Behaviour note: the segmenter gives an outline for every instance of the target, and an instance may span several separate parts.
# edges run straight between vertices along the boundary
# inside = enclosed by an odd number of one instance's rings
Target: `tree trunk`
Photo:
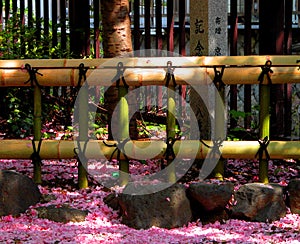
[[[105,58],[111,58],[124,55],[128,56],[128,53],[132,52],[132,46],[131,33],[129,11],[129,0],[101,0],[101,9],[103,32],[103,49]],[[118,101],[118,91],[116,87],[109,87],[105,93],[105,106],[108,112],[109,134],[109,138],[112,139],[112,135],[111,131],[115,129],[113,125],[111,127],[110,123],[112,114]],[[112,73],[112,78],[114,75]]]

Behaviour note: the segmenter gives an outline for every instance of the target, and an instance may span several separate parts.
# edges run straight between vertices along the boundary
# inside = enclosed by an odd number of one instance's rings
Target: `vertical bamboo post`
[[[260,129],[259,134],[262,139],[270,136],[270,110],[269,112],[270,106],[270,85],[260,84],[259,95],[260,110],[259,115]],[[268,160],[264,158],[260,160],[259,165],[259,178],[260,182],[264,183],[268,183],[269,182],[268,177]]]
[[[216,84],[216,86],[218,93],[215,97],[215,134],[214,139],[217,140],[224,140],[226,135],[225,130],[225,122],[224,111],[225,105],[224,107],[225,101],[225,86],[222,82],[222,80],[219,80]],[[219,180],[223,180],[224,178],[224,159],[221,157],[218,162],[213,172],[214,178],[218,179]],[[216,75],[220,75],[220,79],[222,78],[222,73],[216,73]],[[220,106],[220,102],[223,103],[223,106]],[[215,71],[218,72],[220,71]],[[221,102],[220,100],[221,97]]]
[[[41,140],[41,123],[42,125],[41,119],[41,115],[42,109],[41,89],[36,83],[34,86],[34,112],[33,125],[34,143]],[[32,163],[33,163],[34,167],[34,182],[37,184],[41,184],[42,182],[41,163],[39,159],[35,158]]]
[[[175,86],[171,85],[170,87],[167,87],[167,113],[166,130],[167,141],[169,137],[175,139],[176,135],[176,130],[175,132],[176,126],[176,120],[175,116],[176,112],[175,90]],[[168,158],[167,160],[168,178],[169,183],[175,183],[176,181],[176,177],[175,166],[176,165],[172,164],[172,160]]]
[[[128,139],[129,135],[129,109],[128,102],[126,98],[126,94],[128,93],[128,87],[126,86],[120,86],[118,89],[119,105],[120,103],[118,114],[119,121],[118,128],[118,141],[121,142],[124,140]],[[129,170],[129,164],[130,163],[125,160],[120,160],[119,165],[119,169],[120,173],[119,178],[120,185],[123,186],[127,184],[129,180],[128,178]]]
[[[167,111],[166,126],[166,130],[167,144],[171,143],[170,140],[175,140],[176,138],[176,102],[175,98],[176,82],[174,74],[174,68],[172,68],[172,62],[168,60],[167,65],[168,69],[165,78],[166,82],[165,86],[167,87]],[[167,158],[167,170],[168,182],[171,183],[175,183],[176,181],[176,172],[174,163],[172,163],[173,159],[169,159],[171,155],[168,155],[169,152],[166,152]],[[170,82],[171,80],[172,84],[170,86]]]
[[[84,148],[83,144],[80,142],[86,142],[88,139],[88,119],[89,121],[88,112],[88,86],[86,82],[80,89],[80,91],[78,94],[79,104],[78,102],[79,110],[79,135],[78,137],[80,149],[83,154],[85,153],[83,148]],[[82,159],[78,161],[78,185],[80,189],[86,188],[88,187],[87,166],[87,162],[83,162],[84,160],[87,161],[84,154],[83,156],[82,154]]]

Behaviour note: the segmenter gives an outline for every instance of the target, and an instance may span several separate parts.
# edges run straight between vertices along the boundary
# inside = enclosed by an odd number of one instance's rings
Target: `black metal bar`
[[[251,29],[252,21],[252,12],[253,0],[245,0],[245,22],[244,43],[244,55],[251,55],[252,53],[252,27]],[[251,85],[244,85],[244,112],[250,114],[251,112],[252,101],[251,100]],[[250,129],[251,127],[251,115],[249,115],[245,117],[244,121],[244,125],[245,129]]]
[[[50,44],[49,39],[49,19],[50,21],[49,14],[49,0],[44,0],[43,5],[44,9],[44,19],[43,23],[44,35],[44,42],[43,40],[44,48],[44,54],[45,56],[49,56],[49,48]]]
[[[290,137],[292,132],[292,119],[291,121],[292,113],[292,85],[290,84],[285,84],[284,87],[285,106],[284,127],[284,136],[286,137]],[[292,17],[293,5],[293,1],[285,1],[285,50],[285,54],[287,55],[291,55],[292,53]]]
[[[156,49],[158,50],[162,50],[163,46],[162,29],[162,4],[161,0],[156,0],[156,6],[155,10],[156,14]],[[158,55],[159,56],[161,56],[159,52]]]
[[[35,8],[36,24],[36,38],[37,42],[39,42],[41,38],[41,5],[39,0],[37,1],[35,1]]]
[[[144,37],[145,45],[145,49],[150,49],[151,47],[151,16],[150,14],[151,6],[150,2],[152,1],[146,1],[144,2],[145,12],[145,16],[144,14],[145,22],[145,39]]]
[[[235,56],[237,55],[237,51],[238,31],[238,25],[237,6],[237,0],[231,0],[230,11],[230,37],[231,35],[230,44],[230,56]],[[230,109],[233,110],[237,110],[237,85],[231,85],[230,88]],[[230,118],[230,127],[234,129],[237,125],[237,121],[232,115]]]
[[[100,34],[100,0],[94,0],[94,44],[95,54],[95,58],[100,58],[100,38],[99,40]]]
[[[52,31],[52,47],[53,47],[57,46],[58,42],[57,29],[57,20],[58,16],[57,13],[58,11],[57,6],[58,8],[57,3],[57,1],[53,0],[55,1],[52,1]],[[54,56],[53,58],[55,58]]]
[[[66,24],[66,1],[64,0],[60,0],[60,17],[61,35],[61,46],[62,50],[66,50],[67,48],[67,41]]]
[[[5,21],[6,25],[10,16],[10,0],[5,0]]]
[[[167,35],[168,39],[167,44],[167,50],[171,52],[175,51],[174,50],[174,15],[173,11],[174,7],[174,1],[172,0],[167,0]]]
[[[24,39],[25,29],[24,31],[25,23],[25,0],[20,0],[20,21],[21,25],[20,29],[21,27],[20,33],[21,31],[21,35],[20,39],[21,45],[20,49],[21,55],[25,55],[26,50],[25,47]]]
[[[179,2],[179,53],[184,56],[186,55],[186,44],[185,37],[186,34],[185,29],[185,23],[186,5],[186,1],[182,0],[180,1]]]

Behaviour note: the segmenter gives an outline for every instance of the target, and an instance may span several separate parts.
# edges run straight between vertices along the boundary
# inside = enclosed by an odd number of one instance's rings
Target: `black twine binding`
[[[262,71],[258,78],[258,80],[262,85],[265,75],[267,76],[268,84],[269,85],[273,84],[272,83],[271,76],[270,78],[270,73],[274,73],[273,72],[272,68],[271,70],[272,62],[273,61],[270,60],[266,61],[265,65],[264,65],[261,67]]]
[[[175,68],[172,68],[172,63],[173,62],[169,61],[167,63],[167,70],[165,78],[166,82],[165,86],[168,87],[171,80],[172,82],[174,87],[176,87],[177,86],[176,81],[174,74],[174,72]]]
[[[129,162],[129,160],[125,152],[125,145],[130,139],[128,138],[126,139],[121,142],[120,141],[111,145],[106,143],[107,142],[103,141],[104,145],[108,147],[116,147],[114,151],[112,153],[109,159],[110,163],[112,160],[113,156],[116,151],[117,153],[117,161],[120,161],[120,155],[122,152],[124,156],[126,161]]]
[[[199,139],[202,144],[206,147],[213,150],[210,152],[218,155],[221,155],[220,148],[221,147],[223,146],[224,139],[222,139],[212,140],[213,144],[213,146],[209,146],[210,145],[206,144],[201,138]]]
[[[181,137],[174,138],[170,137],[166,140],[167,147],[165,152],[163,156],[165,156],[165,160],[167,160],[172,159],[170,158],[171,156],[173,160],[176,157],[173,146],[178,139],[179,141]]]
[[[26,69],[29,75],[29,79],[25,82],[23,83],[25,84],[29,83],[29,81],[32,87],[35,85],[40,88],[41,88],[41,87],[37,80],[36,75],[37,74],[41,76],[43,76],[43,74],[39,73],[37,68],[32,68],[30,64],[26,63],[25,65],[25,69]]]
[[[266,160],[268,161],[270,160],[270,156],[267,150],[268,144],[269,146],[270,140],[268,138],[268,136],[267,136],[263,139],[259,139],[258,141],[260,145],[260,147],[257,152],[255,156],[256,157],[258,156],[259,157],[259,161],[261,161],[263,158],[263,154],[264,152],[266,156]]]
[[[33,153],[32,153],[30,158],[32,161],[32,162],[36,163],[41,164],[40,149],[41,149],[42,139],[40,139],[38,145],[37,149],[36,147],[35,142],[36,141],[32,140]]]
[[[221,67],[221,71],[217,70],[217,68],[218,67],[214,66],[214,76],[215,74],[213,81],[213,82],[219,91],[220,88],[225,86],[225,85],[222,79],[225,69],[225,66],[223,66]]]
[[[84,65],[82,62],[79,66],[79,77],[77,87],[78,90],[81,86],[82,84],[82,78],[84,83],[85,82],[87,78],[86,79],[86,74],[89,68],[90,67],[84,67]]]
[[[120,61],[117,65],[117,73],[114,78],[113,78],[111,82],[115,82],[116,80],[116,87],[119,88],[120,86],[120,84],[121,80],[122,80],[124,87],[127,88],[129,87],[126,82],[124,77],[125,67],[124,69],[124,64],[121,62]]]

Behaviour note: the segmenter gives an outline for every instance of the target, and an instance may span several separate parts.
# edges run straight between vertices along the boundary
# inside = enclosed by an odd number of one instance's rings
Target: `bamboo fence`
[[[78,79],[80,72],[80,67],[86,68],[86,85],[115,86],[116,82],[112,83],[112,79],[116,73],[117,67],[122,64],[123,71],[122,75],[125,79],[128,86],[166,85],[166,73],[170,68],[169,64],[171,60],[174,77],[178,85],[188,85],[210,84],[216,76],[216,70],[224,69],[221,79],[223,85],[248,84],[260,84],[260,135],[261,141],[224,141],[220,148],[222,159],[231,158],[254,159],[259,151],[261,155],[259,170],[260,181],[268,183],[268,159],[266,151],[272,159],[300,158],[300,145],[298,141],[269,141],[267,145],[263,138],[269,138],[270,116],[269,112],[270,102],[270,84],[300,83],[299,56],[236,56],[234,57],[158,57],[98,59],[87,60],[69,59],[34,60],[0,60],[0,87],[10,87],[34,86],[34,143],[28,140],[0,140],[0,158],[7,159],[27,159],[32,158],[32,153],[39,149],[37,161],[43,159],[66,159],[75,157],[76,143],[72,141],[44,140],[39,147],[38,143],[41,139],[41,86],[76,86],[84,84]],[[203,159],[207,156],[211,149],[195,140],[180,140],[174,142],[173,147],[175,155],[180,151],[180,157],[188,158],[192,151],[196,151],[196,158]],[[130,155],[134,155],[138,158],[143,157],[147,158],[147,152],[143,151],[143,155],[136,155],[133,145],[144,148],[150,144],[161,151],[154,158],[163,158],[167,149],[167,144],[163,141],[130,141],[126,143],[124,150]],[[105,146],[104,141],[95,141],[89,140],[86,145],[85,158],[99,157],[99,149],[103,158],[110,158],[115,148]],[[122,108],[119,115],[120,119],[119,128],[124,128],[120,132],[120,140],[124,140],[128,133],[128,105],[125,97],[128,91],[127,87],[121,85],[119,92]],[[167,123],[167,138],[174,138],[175,119],[172,115],[176,106],[173,94],[168,94],[168,106]],[[79,142],[88,141],[86,116],[80,116],[82,125],[79,129]],[[83,188],[87,187],[87,173],[83,165],[79,164],[78,170],[79,174],[79,186]],[[34,178],[37,183],[41,183],[41,164],[37,162],[34,165]],[[128,173],[128,164],[122,152],[119,157],[120,163],[120,169]],[[80,109],[84,111],[88,111],[86,96],[82,94]],[[217,166],[221,179],[223,175],[222,160]],[[218,87],[219,94],[224,97],[224,87]],[[175,181],[174,172],[170,172],[169,181]],[[27,63],[31,66],[32,72],[28,83],[29,72]],[[121,180],[121,184],[126,184],[127,180],[125,176]],[[169,87],[174,90],[173,85],[170,81]],[[212,145],[211,141],[206,141],[205,144]],[[39,80],[35,84],[34,79]],[[217,124],[215,128],[221,128]]]

